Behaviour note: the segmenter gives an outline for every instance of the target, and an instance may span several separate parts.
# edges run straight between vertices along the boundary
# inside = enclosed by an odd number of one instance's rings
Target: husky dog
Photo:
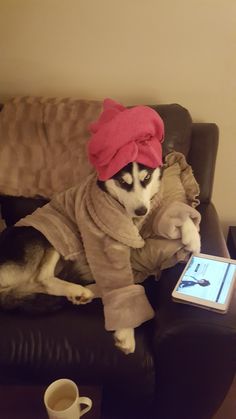
[[[56,296],[63,296],[75,304],[84,304],[90,302],[93,298],[93,292],[81,284],[68,282],[58,277],[67,262],[63,261],[59,254],[42,233],[32,227],[9,227],[0,235],[0,300],[3,306],[11,305],[11,301],[20,301],[30,296],[41,293]],[[123,206],[129,216],[134,220],[147,216],[150,209],[151,200],[158,191],[160,186],[161,168],[152,169],[141,164],[133,162],[126,166],[111,178],[105,181],[98,180],[98,186],[104,191],[109,194]],[[200,239],[198,231],[191,219],[189,217],[182,227],[182,241],[189,251],[200,251]],[[135,349],[134,329],[130,328],[115,330],[114,335],[115,343],[124,353],[132,353]]]

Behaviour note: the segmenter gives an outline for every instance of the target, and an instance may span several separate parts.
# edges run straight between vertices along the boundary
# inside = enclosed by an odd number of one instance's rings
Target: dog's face
[[[141,164],[133,162],[135,163],[130,163],[113,176],[112,178],[104,182],[98,181],[99,186],[117,200],[125,208],[128,215],[133,218],[144,216],[148,214],[152,197],[158,192],[160,185],[160,168],[152,169]]]

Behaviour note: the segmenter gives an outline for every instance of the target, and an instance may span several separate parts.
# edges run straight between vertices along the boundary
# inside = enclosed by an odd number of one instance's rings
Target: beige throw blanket
[[[145,321],[153,317],[154,313],[146,297],[143,287],[137,284],[151,274],[158,274],[163,269],[174,265],[177,261],[185,259],[188,254],[185,250],[180,238],[180,227],[187,215],[191,217],[198,226],[200,221],[200,215],[194,208],[198,203],[197,197],[199,189],[191,170],[182,154],[178,153],[172,153],[166,157],[160,191],[153,199],[150,213],[141,221],[136,224],[127,215],[124,208],[115,200],[97,186],[96,175],[91,175],[84,181],[80,187],[74,187],[55,196],[51,202],[31,215],[20,221],[17,225],[31,225],[42,232],[65,259],[77,260],[82,278],[95,280],[98,294],[102,297],[105,317],[105,326],[107,330],[115,330],[125,327],[137,327]]]
[[[102,102],[68,99],[50,99],[38,97],[16,97],[6,103],[0,115],[0,194],[29,197],[40,196],[51,198],[53,194],[67,189],[78,184],[94,171],[87,159],[86,144],[89,137],[88,127],[90,123],[98,118],[102,108]]]

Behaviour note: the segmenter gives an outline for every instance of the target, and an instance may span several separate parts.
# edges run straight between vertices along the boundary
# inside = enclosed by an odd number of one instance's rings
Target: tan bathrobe
[[[94,279],[97,293],[101,296],[104,306],[105,324],[106,330],[115,330],[126,327],[136,327],[153,317],[154,313],[142,286],[138,284],[151,274],[158,275],[162,269],[172,266],[180,260],[185,260],[188,253],[185,249],[180,239],[180,227],[188,215],[199,227],[200,215],[194,208],[199,202],[196,198],[200,191],[191,170],[182,154],[174,152],[166,157],[160,190],[152,200],[151,209],[148,215],[135,223],[127,214],[124,208],[113,198],[97,186],[97,178],[92,173],[80,187],[74,187],[55,196],[51,202],[20,221],[16,226],[33,226],[42,232],[56,249],[66,260],[77,260],[80,267],[80,276],[85,279]]]

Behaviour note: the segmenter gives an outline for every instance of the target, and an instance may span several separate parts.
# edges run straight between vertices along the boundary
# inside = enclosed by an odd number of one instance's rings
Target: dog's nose
[[[144,206],[140,206],[142,207],[137,207],[139,208],[135,209],[135,214],[138,216],[142,216],[146,214],[147,212],[147,208]]]

